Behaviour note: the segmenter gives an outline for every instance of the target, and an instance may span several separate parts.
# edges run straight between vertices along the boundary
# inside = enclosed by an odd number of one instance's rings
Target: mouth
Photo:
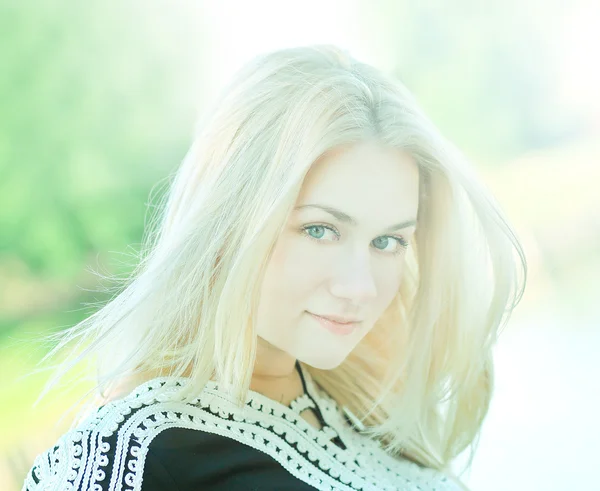
[[[312,313],[307,311],[320,325],[331,332],[335,334],[341,335],[345,335],[349,334],[353,332],[360,326],[361,322],[338,322]]]

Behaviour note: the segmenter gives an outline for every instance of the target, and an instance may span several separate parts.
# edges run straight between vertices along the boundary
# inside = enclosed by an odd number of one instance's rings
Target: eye
[[[382,237],[375,238],[373,242],[378,244],[383,245],[384,248],[389,245],[393,246],[392,250],[386,252],[390,252],[393,254],[398,254],[404,251],[408,247],[408,243],[405,239],[401,237],[391,236],[382,236]]]
[[[397,236],[381,236],[372,241],[379,252],[395,255],[402,253],[407,248],[409,244],[403,237]],[[335,238],[333,240],[338,242],[340,235],[333,227],[321,224],[316,224],[303,227],[301,230],[309,239],[318,242],[324,242],[323,238],[327,231],[333,233]],[[390,250],[386,250],[389,244],[394,245]]]
[[[327,230],[328,231],[333,232],[336,238],[335,240],[339,240],[339,234],[331,227],[323,225],[310,225],[312,226],[307,226],[302,229],[307,235],[311,240],[321,241],[321,239]],[[318,237],[311,235],[310,230],[316,231],[315,235]]]

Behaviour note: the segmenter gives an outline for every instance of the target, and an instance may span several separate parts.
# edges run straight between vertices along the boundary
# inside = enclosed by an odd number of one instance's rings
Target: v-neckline
[[[301,394],[294,398],[287,404],[277,400],[269,398],[276,403],[291,409],[295,406],[303,404],[306,398],[310,399],[315,405],[319,413],[321,412],[320,404],[317,399],[321,399],[314,389],[314,385],[310,385],[315,382],[310,378],[310,384],[308,380],[309,380],[310,374],[306,373],[298,360],[295,361],[295,370],[299,373],[303,391]],[[249,389],[248,392],[253,395],[257,395],[264,397],[268,397],[263,394],[253,389]]]
[[[251,400],[262,402],[264,401],[271,406],[275,404],[286,411],[292,411],[296,417],[300,419],[318,433],[324,435],[329,435],[329,438],[338,436],[338,432],[326,421],[324,411],[324,405],[321,397],[318,393],[314,381],[310,375],[302,366],[298,359],[295,361],[295,368],[300,376],[303,389],[303,393],[293,399],[287,404],[271,398],[259,392],[252,389],[248,389],[248,394]],[[309,421],[302,417],[301,413],[307,409],[313,409],[316,417],[321,425],[321,428],[314,427]],[[210,382],[214,384],[213,386],[219,386],[216,382],[211,380]]]
[[[313,426],[316,430],[321,431],[330,426],[325,420],[319,403],[316,399],[318,395],[313,396],[309,390],[304,371],[299,361],[297,359],[295,366],[300,376],[303,389],[303,393],[295,398],[289,403],[288,407],[294,411],[312,426],[312,423],[302,416],[303,411],[311,410],[321,426],[320,428]],[[305,403],[307,398],[311,400],[314,406]]]
[[[293,399],[288,406],[280,402],[251,389],[248,389],[245,406],[269,416],[284,413],[283,417],[289,421],[302,420],[302,425],[314,432],[317,439],[323,445],[330,441],[343,450],[348,446],[341,440],[336,423],[333,419],[330,424],[324,417],[331,418],[332,414],[325,414],[337,408],[337,404],[333,399],[326,402],[318,392],[316,385],[309,372],[305,372],[298,360],[296,366],[301,377],[304,393]],[[168,376],[164,377],[157,377],[140,385],[125,398],[137,398],[139,394],[146,392],[153,384],[172,383],[184,385],[188,377],[177,377]],[[220,407],[217,401],[221,399],[233,402],[231,398],[220,389],[218,381],[208,380],[205,385],[205,389],[210,398],[217,396],[216,408]],[[299,414],[306,408],[312,408],[323,427],[317,428]],[[189,403],[196,406],[202,399],[202,394]],[[164,396],[155,400],[169,400]],[[284,416],[287,412],[291,413],[289,417]],[[204,404],[212,405],[205,400]]]

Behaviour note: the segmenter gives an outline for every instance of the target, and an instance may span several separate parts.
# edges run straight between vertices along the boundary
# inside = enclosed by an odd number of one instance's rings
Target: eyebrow
[[[342,222],[355,226],[358,224],[357,220],[345,213],[335,208],[325,205],[311,204],[304,205],[298,206],[293,210],[300,210],[306,208],[316,208],[321,209],[331,214],[337,219]],[[390,232],[406,228],[417,224],[416,218],[393,225],[384,230]]]

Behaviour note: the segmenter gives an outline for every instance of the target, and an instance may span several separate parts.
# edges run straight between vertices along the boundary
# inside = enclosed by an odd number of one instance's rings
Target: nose
[[[377,294],[376,284],[370,257],[366,254],[354,254],[350,260],[341,262],[340,266],[340,270],[333,280],[331,286],[331,292],[335,296],[349,300],[358,305],[363,304],[369,300],[375,298]]]

